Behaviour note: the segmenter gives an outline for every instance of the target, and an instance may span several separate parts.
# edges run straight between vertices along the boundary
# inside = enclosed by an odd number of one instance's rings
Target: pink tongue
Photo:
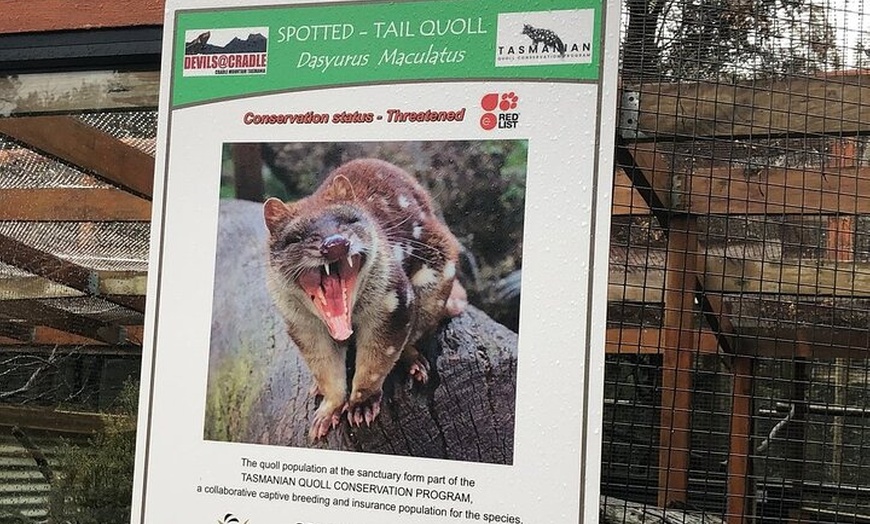
[[[341,284],[341,280],[336,276],[324,276],[321,283],[323,288],[326,302],[323,310],[331,316],[343,315],[345,311],[344,293]]]
[[[353,333],[352,329],[346,317],[343,314],[342,316],[332,317],[327,317],[326,324],[331,336],[337,341],[343,341],[348,339]]]
[[[349,316],[347,313],[344,292],[341,284],[341,280],[337,275],[323,276],[322,282],[326,303],[323,307],[324,318],[328,329],[332,337],[338,341],[342,341],[347,339],[351,336],[352,332]]]

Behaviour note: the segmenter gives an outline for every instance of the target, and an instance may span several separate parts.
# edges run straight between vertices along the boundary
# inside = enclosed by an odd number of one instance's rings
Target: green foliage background
[[[50,522],[77,524],[128,524],[130,517],[136,437],[135,420],[138,401],[138,384],[128,380],[117,400],[114,409],[105,415],[105,428],[93,436],[86,446],[65,441],[60,450],[57,472],[52,486]]]

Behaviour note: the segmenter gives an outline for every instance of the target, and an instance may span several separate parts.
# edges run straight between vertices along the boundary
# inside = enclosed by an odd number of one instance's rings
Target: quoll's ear
[[[345,201],[355,199],[355,193],[352,185],[349,179],[343,175],[338,175],[332,179],[326,190],[326,198],[330,201]]]
[[[286,205],[279,199],[272,197],[265,201],[264,206],[264,217],[265,223],[270,232],[271,233],[275,234],[278,227],[281,223],[290,217],[290,212]]]

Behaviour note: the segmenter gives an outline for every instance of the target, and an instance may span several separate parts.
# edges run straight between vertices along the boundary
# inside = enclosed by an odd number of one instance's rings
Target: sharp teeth
[[[324,266],[323,266],[328,277],[330,275],[329,264],[327,263],[328,264],[324,264]]]
[[[351,268],[353,267],[353,263],[352,256],[348,256],[347,259],[348,264]]]

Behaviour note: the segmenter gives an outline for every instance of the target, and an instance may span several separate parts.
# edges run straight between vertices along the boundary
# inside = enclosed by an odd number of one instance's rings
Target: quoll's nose
[[[320,246],[320,252],[325,258],[331,262],[345,258],[348,254],[350,242],[347,238],[339,234],[334,234],[324,238]]]

